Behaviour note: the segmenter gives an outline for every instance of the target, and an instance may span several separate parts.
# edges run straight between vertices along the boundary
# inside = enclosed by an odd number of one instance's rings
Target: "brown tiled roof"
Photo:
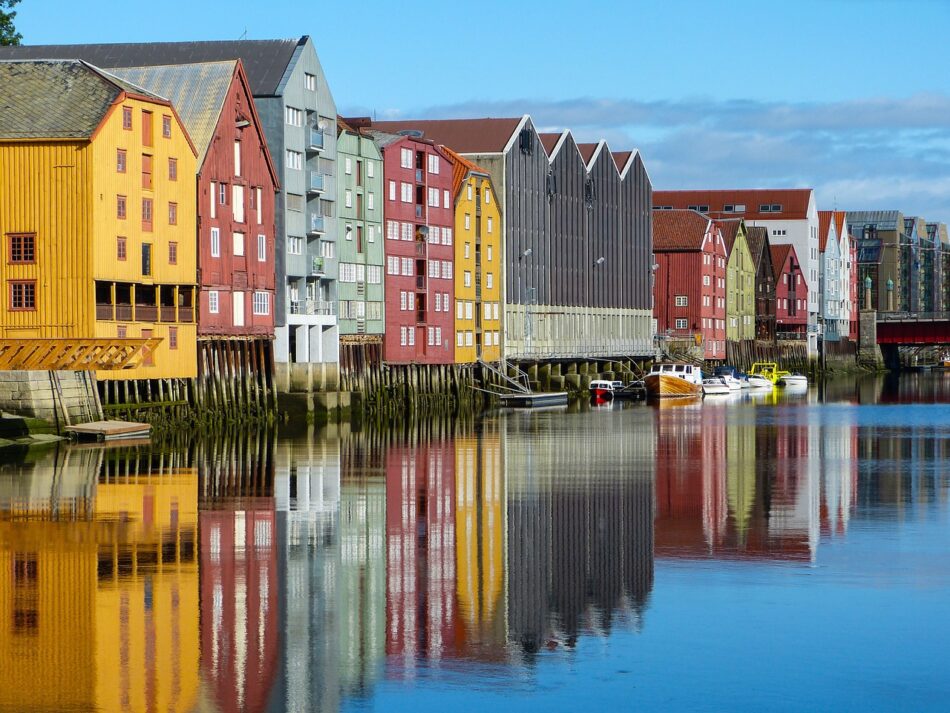
[[[590,163],[590,161],[598,145],[597,143],[581,143],[576,145],[584,161],[585,165]]]
[[[839,241],[846,232],[847,230],[847,211],[835,211],[835,220],[836,230]]]
[[[423,137],[439,144],[450,146],[456,151],[462,153],[502,153],[523,117],[515,118],[492,118],[470,119],[374,121],[370,124],[373,129],[389,133],[397,133],[414,130],[422,132]]]
[[[613,158],[617,167],[618,171],[623,171],[624,168],[633,152],[631,151],[625,151],[613,153]]]
[[[739,230],[741,219],[718,219],[715,221],[720,230],[726,245],[728,254],[731,254]]]
[[[540,133],[539,136],[546,152],[550,157],[556,145],[562,134],[560,133]]]
[[[768,237],[768,228],[761,226],[746,226],[746,237],[754,264],[758,265],[763,248],[769,244]]]
[[[773,273],[777,283],[780,278],[790,251],[794,248],[791,244],[784,244],[782,245],[770,245],[770,249],[772,262]]]
[[[440,147],[453,160],[453,197],[457,195],[468,175],[473,172],[489,176],[488,172],[473,162],[465,158],[450,148],[444,145]]]
[[[352,127],[341,117],[337,115],[337,123],[338,133],[343,131],[348,132],[356,133],[356,130]]]
[[[672,251],[688,251],[701,249],[709,224],[709,219],[705,216],[694,211],[686,210],[653,210],[653,243],[655,252]]]
[[[825,252],[829,233],[833,216],[834,218],[834,211],[822,211],[818,211],[819,219],[819,232],[818,236],[819,240],[819,250],[821,253]]]
[[[812,189],[753,189],[653,191],[653,205],[685,209],[692,205],[709,205],[709,215],[716,217],[723,215],[741,217],[747,220],[785,220],[806,218]],[[738,213],[723,213],[723,207],[728,204],[732,205],[741,204],[745,205],[745,211]],[[762,204],[783,206],[781,212],[759,212]]]

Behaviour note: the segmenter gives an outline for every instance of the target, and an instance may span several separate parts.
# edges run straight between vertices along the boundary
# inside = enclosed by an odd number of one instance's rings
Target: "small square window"
[[[14,264],[35,263],[35,234],[11,234],[9,237],[9,263]]]
[[[29,281],[10,281],[10,311],[32,311],[36,309],[36,283],[33,279]]]

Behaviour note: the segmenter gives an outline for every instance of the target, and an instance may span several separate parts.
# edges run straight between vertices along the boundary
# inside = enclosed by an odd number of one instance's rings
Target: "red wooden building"
[[[395,135],[372,131],[383,153],[385,211],[385,326],[383,360],[390,363],[448,364],[454,362],[454,324],[455,316],[454,275],[454,204],[452,198],[454,164],[447,153],[431,142],[410,136]]]
[[[654,308],[658,334],[683,339],[693,339],[697,344],[702,343],[704,358],[711,360],[725,360],[726,318],[726,271],[727,255],[725,243],[717,225],[706,216],[691,210],[654,210],[653,215],[653,230],[655,261]]]
[[[808,285],[801,268],[794,246],[787,244],[770,246],[776,289],[776,331],[779,339],[805,339],[807,332],[808,309],[807,305],[808,293]]]

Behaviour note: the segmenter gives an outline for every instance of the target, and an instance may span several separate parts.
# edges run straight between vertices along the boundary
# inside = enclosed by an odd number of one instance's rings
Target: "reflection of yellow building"
[[[726,430],[726,467],[727,495],[730,514],[733,518],[740,543],[744,542],[755,497],[756,480],[755,463],[755,427],[732,424]]]
[[[470,643],[498,643],[504,640],[503,619],[503,595],[505,583],[504,534],[505,500],[500,440],[497,433],[484,433],[474,437],[457,437],[456,442],[456,574],[459,611]]]
[[[197,475],[193,469],[159,476],[127,476],[120,482],[98,483],[93,520],[54,522],[32,519],[0,523],[0,709],[173,711],[193,709],[199,685],[199,605],[195,539],[197,528]],[[37,501],[35,509],[47,518],[50,510],[47,503]]]

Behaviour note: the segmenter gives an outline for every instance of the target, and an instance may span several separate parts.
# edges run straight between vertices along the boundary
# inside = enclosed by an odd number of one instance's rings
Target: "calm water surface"
[[[134,447],[69,447],[3,454],[0,470],[0,711],[673,710],[948,710],[950,703],[950,489],[950,374],[921,374],[893,380],[840,381],[806,392],[673,405],[577,405],[568,410],[496,413],[471,423],[425,424],[385,432],[339,428],[290,436],[242,433]]]

